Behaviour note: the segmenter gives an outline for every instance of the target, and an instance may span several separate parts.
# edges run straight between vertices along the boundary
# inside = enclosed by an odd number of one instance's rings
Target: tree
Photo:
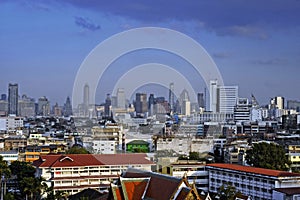
[[[66,153],[69,154],[89,154],[89,153],[85,148],[81,147],[73,146],[73,147],[69,149]]]
[[[2,188],[2,182],[3,180],[6,185],[6,182],[7,178],[9,178],[11,174],[11,172],[6,161],[5,160],[4,161],[2,156],[0,156],[0,193],[4,192],[4,194],[0,194],[4,196],[6,193],[6,186],[5,184],[4,187],[4,191]],[[5,179],[2,179],[3,178]]]
[[[219,189],[220,200],[234,200],[237,195],[242,194],[238,191],[236,191],[236,188],[234,186],[228,185],[222,185]]]
[[[290,162],[287,157],[286,157],[284,148],[281,146],[273,143],[269,143],[264,142],[260,143],[255,143],[252,148],[246,151],[246,160],[249,165],[256,167],[271,169],[278,170],[288,170],[291,163]]]

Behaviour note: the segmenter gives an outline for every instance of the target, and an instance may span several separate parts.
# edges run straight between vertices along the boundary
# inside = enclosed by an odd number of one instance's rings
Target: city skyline
[[[299,38],[299,12],[300,2],[291,0],[287,3],[278,1],[253,1],[245,3],[235,1],[221,2],[212,1],[208,2],[200,1],[192,1],[188,3],[174,1],[161,3],[135,2],[123,2],[107,3],[94,1],[84,2],[54,1],[50,2],[34,1],[24,1],[16,2],[2,1],[0,9],[1,17],[0,56],[1,64],[0,93],[7,93],[9,83],[19,83],[19,95],[25,94],[36,99],[46,95],[52,104],[65,102],[67,96],[72,96],[72,90],[75,77],[80,65],[91,50],[97,45],[114,34],[133,28],[148,26],[164,27],[176,30],[186,34],[201,44],[211,56],[218,67],[224,80],[224,85],[239,85],[239,96],[249,98],[253,92],[260,104],[267,104],[272,97],[279,96],[284,96],[286,100],[300,100],[300,94],[295,91],[293,85],[298,85],[300,43]],[[113,82],[112,74],[119,75],[137,64],[146,63],[153,60],[167,64],[177,69],[182,68],[187,69],[188,65],[182,61],[177,64],[178,60],[169,55],[158,52],[137,52],[136,54],[126,55],[109,68],[107,76],[98,84]],[[203,80],[192,76],[193,71],[187,71],[186,76],[191,76],[190,80],[192,85],[197,85],[197,92],[204,92]],[[104,102],[106,94],[111,92],[109,87],[104,87],[102,96],[96,102]],[[121,66],[126,66],[121,71]],[[135,58],[138,62],[132,62]],[[166,99],[168,94],[166,87]],[[116,66],[118,70],[112,69]],[[173,82],[171,77],[169,83]]]

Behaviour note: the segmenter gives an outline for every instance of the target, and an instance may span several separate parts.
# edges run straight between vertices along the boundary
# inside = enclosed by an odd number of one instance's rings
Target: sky
[[[95,47],[115,34],[135,28],[146,27],[160,27],[175,30],[187,35],[202,45],[215,62],[222,76],[225,85],[239,85],[239,96],[250,98],[253,93],[261,104],[267,104],[272,97],[283,96],[288,100],[300,100],[300,93],[298,89],[300,82],[300,0],[254,0],[250,1],[238,0],[192,0],[186,1],[174,0],[152,1],[104,0],[100,1],[96,0],[83,1],[79,0],[54,0],[34,1],[26,0],[12,1],[0,0],[0,93],[7,93],[8,83],[18,83],[20,95],[25,94],[36,99],[42,96],[48,97],[52,104],[65,102],[67,96],[71,96],[76,75],[83,61]],[[116,77],[121,77],[121,66],[126,66],[125,71],[139,64],[154,62],[165,64],[181,70],[198,92],[204,92],[204,84],[200,77],[193,77],[193,72],[185,62],[166,52],[144,50],[146,51],[136,52],[123,56],[109,67],[98,87],[103,89],[98,90],[96,102],[104,101],[106,93],[111,93]]]

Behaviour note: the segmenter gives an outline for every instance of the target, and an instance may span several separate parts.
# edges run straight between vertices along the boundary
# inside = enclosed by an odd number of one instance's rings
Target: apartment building
[[[209,181],[209,192],[213,192],[217,193],[220,187],[227,184],[234,186],[236,189],[246,195],[251,196],[252,199],[256,199],[260,200],[265,199],[273,199],[274,189],[281,188],[286,188],[299,187],[300,183],[300,174],[282,171],[251,167],[232,164],[224,164],[216,163],[214,164],[207,164],[206,169],[208,171]]]
[[[151,171],[151,167],[155,164],[147,158],[147,154],[70,154],[68,155],[41,155],[39,159],[33,162],[33,164],[36,168],[36,176],[44,178],[49,186],[53,186],[54,191],[64,191],[71,195],[88,188],[100,190],[105,190],[109,188],[111,181],[117,180],[119,176],[129,167],[149,171]]]

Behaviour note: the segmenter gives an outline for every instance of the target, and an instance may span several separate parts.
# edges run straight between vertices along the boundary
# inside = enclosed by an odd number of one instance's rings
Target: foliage
[[[288,170],[291,163],[288,159],[285,154],[285,151],[283,147],[279,145],[271,143],[267,143],[263,142],[264,143],[255,143],[252,148],[252,149],[247,150],[246,155],[246,160],[248,164],[254,166],[254,167],[258,167],[277,170]]]
[[[73,146],[73,147],[69,149],[66,153],[69,154],[89,154],[89,153],[85,148],[81,147]]]
[[[18,181],[20,181],[24,179],[26,177],[34,177],[35,172],[35,168],[33,166],[26,162],[20,161],[13,161],[9,167],[11,171],[11,173],[15,175],[16,176]]]
[[[11,172],[6,161],[4,161],[2,156],[0,156],[0,178],[4,175],[5,177],[9,177],[11,173]]]
[[[236,188],[234,186],[228,185],[222,185],[219,189],[220,200],[234,200],[237,195],[242,194],[238,191],[236,191]]]
[[[6,193],[8,194],[4,195],[4,200],[14,200],[15,198],[13,194],[11,193]]]

